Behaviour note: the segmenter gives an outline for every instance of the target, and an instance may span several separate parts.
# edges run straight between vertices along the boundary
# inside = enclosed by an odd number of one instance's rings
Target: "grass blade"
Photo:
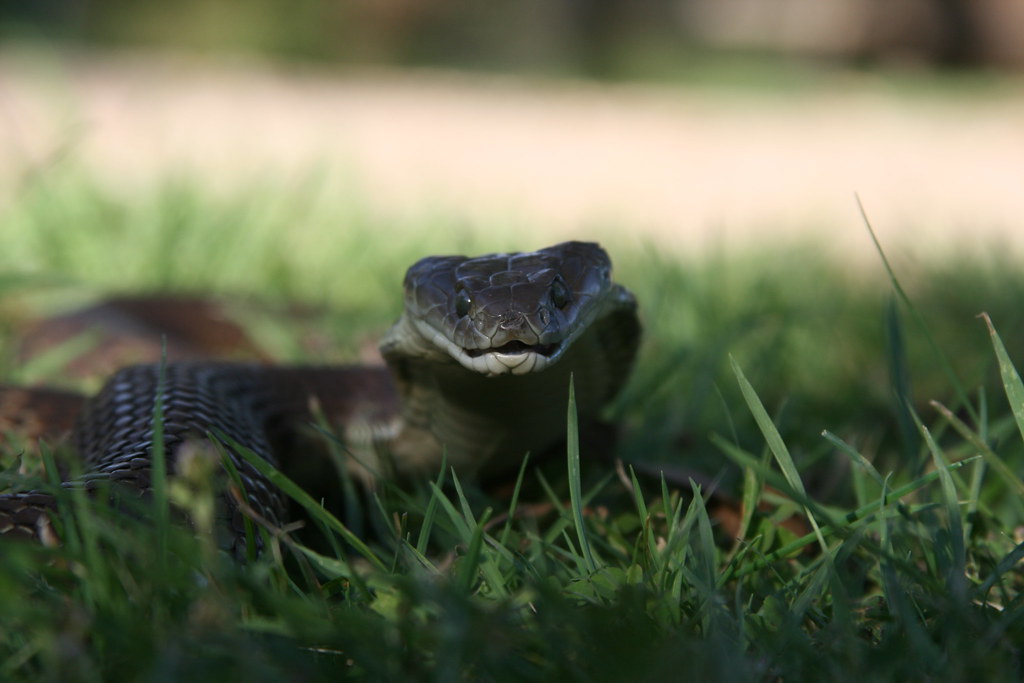
[[[342,537],[379,571],[386,572],[386,565],[366,544],[363,540],[351,532],[342,522],[325,510],[322,506],[300,487],[264,459],[238,443],[222,432],[217,432],[214,436],[252,466],[273,485],[295,501],[312,517]]]
[[[1007,351],[990,318],[987,313],[982,313],[980,317],[985,320],[998,361],[1000,377],[1015,420],[1023,440],[1024,438],[1024,385],[1019,374],[1011,360]]]
[[[475,576],[479,573],[493,593],[498,596],[508,595],[504,581],[500,573],[498,563],[495,558],[501,554],[501,549],[493,553],[483,551],[485,541],[490,541],[485,534],[486,525],[493,511],[489,508],[484,511],[479,522],[475,521],[474,517],[466,512],[468,503],[462,494],[458,479],[453,473],[453,480],[463,508],[462,513],[433,481],[429,484],[439,504],[450,518],[460,542],[466,546],[468,552],[460,561],[457,579],[457,583],[467,590],[472,586]]]
[[[716,585],[715,578],[715,562],[716,550],[711,529],[710,521],[700,487],[695,483],[691,481],[692,498],[690,512],[695,515],[698,533],[696,540],[696,546],[699,551],[698,555],[699,563],[699,574],[706,588],[710,590]]]
[[[753,520],[764,486],[763,479],[753,467],[743,467],[744,479],[742,492],[742,509],[743,513],[737,536],[737,542],[746,538]]]
[[[908,405],[909,410],[933,458],[941,488],[944,507],[946,511],[952,556],[947,578],[952,594],[962,599],[966,592],[965,576],[966,568],[966,555],[963,523],[957,494],[949,468],[949,462],[927,428],[912,407]]]
[[[872,463],[865,458],[861,453],[834,434],[827,430],[823,430],[822,436],[850,458],[879,485],[884,484],[884,479]]]
[[[469,541],[465,555],[461,559],[458,566],[457,584],[461,587],[463,591],[469,592],[472,588],[482,564],[482,557],[484,529],[490,515],[487,510],[479,522],[474,526],[472,535]],[[501,590],[501,584],[491,587],[496,590]]]
[[[239,471],[227,448],[214,437],[210,440],[216,445],[220,456],[220,461],[243,504],[251,507],[247,491]],[[259,546],[256,537],[259,532],[252,518],[248,515],[242,515],[246,546],[245,550],[248,561],[253,561],[257,558]]]
[[[167,487],[166,447],[163,436],[164,432],[163,414],[166,389],[167,349],[166,336],[162,340],[161,358],[152,418],[151,485],[154,510],[154,525],[159,542],[157,551],[162,558],[165,553],[170,515]]]
[[[970,401],[951,364],[935,340],[923,318],[900,283],[875,233],[859,196],[855,195],[856,201],[862,218],[892,284],[901,302],[905,305],[924,335],[939,365],[957,396],[959,402],[968,412],[973,420],[977,421],[978,417]]]
[[[808,498],[797,468],[782,438],[759,398],[734,357],[730,356],[731,365],[740,387],[743,396],[769,446],[789,486],[805,500]],[[818,523],[809,506],[804,505],[804,511],[817,536],[823,552],[828,553],[828,547],[820,531]]]
[[[517,476],[510,501],[506,520],[497,544],[505,548],[510,533],[518,504],[520,494],[525,476],[526,469],[529,461],[529,452],[524,457]]]
[[[895,398],[895,412],[906,462],[920,464],[920,437],[915,427],[913,418],[907,411],[907,403],[911,400],[910,373],[907,353],[898,305],[891,297],[886,308],[886,341],[891,390]]]
[[[584,524],[581,484],[580,451],[577,412],[573,378],[570,376],[568,405],[567,412],[567,452],[570,499],[574,524],[576,529],[578,539],[588,572],[593,573],[597,568]]]
[[[425,511],[423,521],[415,548],[420,555],[425,555],[437,510],[438,506],[438,502],[437,498],[439,493],[443,488],[447,466],[446,461],[446,452],[443,452],[441,466],[433,489]]]
[[[1004,460],[996,454],[980,435],[972,430],[947,407],[937,401],[931,401],[930,404],[953,426],[954,430],[972,445],[981,455],[987,464],[995,470],[1008,486],[1015,490],[1018,498],[1024,497],[1024,482]]]

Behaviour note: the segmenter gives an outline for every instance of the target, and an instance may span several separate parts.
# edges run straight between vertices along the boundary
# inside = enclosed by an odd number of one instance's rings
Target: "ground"
[[[383,215],[457,214],[484,230],[527,230],[529,249],[559,238],[626,232],[686,251],[808,235],[845,253],[873,253],[853,197],[858,193],[888,249],[923,256],[933,249],[973,249],[984,243],[1024,245],[1018,217],[1024,214],[1024,126],[1024,81],[1004,80],[993,86],[913,89],[911,77],[895,83],[841,72],[807,87],[791,84],[780,89],[703,86],[606,85],[433,72],[347,71],[339,73],[239,62],[214,64],[181,56],[28,54],[0,52],[0,202],[31,172],[73,159],[108,184],[126,191],[172,173],[197,175],[213,186],[229,187],[255,179],[274,183],[299,182],[314,169],[337,174],[338,191],[356,193]]]

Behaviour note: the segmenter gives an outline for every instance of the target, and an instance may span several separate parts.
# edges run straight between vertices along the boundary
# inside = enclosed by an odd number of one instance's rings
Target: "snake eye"
[[[570,297],[568,289],[565,283],[560,279],[556,279],[552,284],[550,292],[550,298],[553,305],[559,309],[563,308],[568,304]]]
[[[472,305],[472,300],[468,293],[461,289],[456,295],[455,304],[455,312],[460,318],[467,316]]]

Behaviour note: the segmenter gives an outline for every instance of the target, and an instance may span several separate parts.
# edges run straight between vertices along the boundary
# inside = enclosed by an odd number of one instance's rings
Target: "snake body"
[[[284,456],[281,447],[298,424],[310,421],[310,398],[332,405],[345,404],[347,420],[368,424],[376,437],[364,440],[363,465],[377,474],[417,475],[436,472],[444,456],[462,474],[491,474],[516,468],[527,451],[542,452],[564,438],[567,391],[572,375],[581,419],[594,416],[622,388],[631,368],[640,336],[634,296],[611,280],[611,263],[605,251],[595,243],[568,242],[530,253],[427,257],[410,267],[404,280],[404,312],[379,345],[393,380],[393,388],[368,390],[363,371],[358,368],[281,367],[203,361],[127,367],[115,373],[77,416],[73,444],[91,480],[107,479],[143,493],[150,489],[157,401],[161,402],[163,443],[171,473],[185,443],[219,433],[277,466]],[[0,494],[0,534],[47,536],[53,499],[43,492]],[[277,522],[285,515],[282,494],[244,459],[230,452],[252,506],[263,516]],[[234,499],[227,497],[226,525],[237,543],[244,525]],[[396,396],[401,407],[396,415],[387,413]]]

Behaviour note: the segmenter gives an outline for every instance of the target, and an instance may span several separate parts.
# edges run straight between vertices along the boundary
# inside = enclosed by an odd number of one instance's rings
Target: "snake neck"
[[[581,422],[598,416],[603,405],[621,389],[631,369],[639,336],[639,327],[634,310],[624,310],[604,317],[578,338],[559,362],[540,372],[490,377],[468,370],[450,358],[433,350],[420,354],[385,354],[403,400],[401,424],[389,448],[398,473],[408,475],[436,472],[445,453],[448,464],[463,474],[488,476],[516,469],[527,452],[539,455],[565,440],[570,375],[574,383],[578,414]]]

